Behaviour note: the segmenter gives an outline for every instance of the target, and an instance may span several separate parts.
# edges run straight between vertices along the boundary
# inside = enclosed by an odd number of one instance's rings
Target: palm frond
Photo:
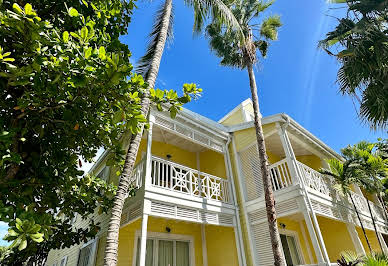
[[[263,22],[260,29],[260,35],[269,40],[277,40],[278,34],[278,29],[282,24],[280,20],[280,16],[276,15],[269,17],[263,21]]]
[[[136,72],[144,77],[144,79],[147,79],[148,73],[154,57],[156,51],[156,47],[160,38],[161,39],[163,18],[165,17],[166,12],[168,12],[167,8],[167,0],[157,11],[153,27],[149,36],[149,40],[146,52],[142,57],[138,60],[136,68]],[[167,40],[171,42],[173,39],[173,22],[174,20],[173,7],[171,7],[168,30],[167,31]]]

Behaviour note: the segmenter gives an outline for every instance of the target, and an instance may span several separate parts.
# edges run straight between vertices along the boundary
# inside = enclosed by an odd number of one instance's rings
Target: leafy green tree
[[[119,36],[125,34],[134,5],[132,1],[111,0],[81,1],[63,1],[36,0],[21,6],[10,1],[0,2],[0,143],[0,219],[10,226],[6,239],[12,242],[9,248],[10,252],[1,262],[5,265],[43,265],[50,250],[68,247],[94,237],[99,230],[99,225],[90,217],[95,211],[106,212],[111,208],[115,187],[96,177],[84,174],[79,168],[80,158],[91,162],[100,146],[110,150],[116,164],[122,166],[125,153],[121,148],[120,136],[127,132],[135,134],[146,120],[141,113],[141,101],[148,86],[140,75],[134,74],[129,60],[130,54],[129,48],[118,40]],[[184,96],[180,97],[173,91],[152,90],[151,102],[160,105],[166,103],[177,110],[199,89],[193,84],[184,84]],[[76,212],[88,222],[88,227],[74,229],[71,222]]]
[[[223,26],[221,22],[215,21],[207,27],[207,33],[210,40],[210,47],[221,59],[221,65],[243,69],[247,69],[248,73],[253,104],[254,112],[254,120],[261,170],[265,192],[266,207],[275,265],[284,265],[276,219],[276,213],[273,192],[268,165],[268,159],[266,154],[264,138],[260,115],[259,103],[255,75],[253,69],[258,60],[257,50],[263,58],[267,55],[269,42],[277,39],[277,30],[281,25],[279,16],[271,16],[265,19],[261,19],[262,13],[272,5],[273,1],[268,2],[248,0],[242,0],[235,3],[231,9],[238,22],[244,36],[242,41],[240,37],[240,32]]]
[[[167,38],[173,36],[173,4],[172,0],[165,0],[163,4],[155,16],[155,21],[150,36],[150,41],[145,55],[140,59],[138,69],[144,77],[149,89],[154,87],[165,45]],[[104,265],[108,266],[117,265],[118,240],[119,230],[122,211],[129,184],[129,178],[132,172],[143,132],[143,126],[141,126],[139,131],[131,136],[130,142],[126,156],[122,174],[116,195],[114,199],[112,215],[109,224],[107,238],[107,242],[105,248]],[[194,31],[200,32],[205,20],[210,17],[216,18],[226,25],[237,28],[239,25],[230,10],[223,1],[211,0],[188,0],[184,2],[194,9]],[[145,96],[141,100],[141,114],[145,117],[147,117],[150,107],[149,95],[153,98],[152,90],[145,92]],[[168,109],[174,117],[179,109],[173,106]],[[194,94],[198,92],[196,87],[191,87],[189,92]],[[186,102],[190,100],[190,97],[183,97],[181,101]],[[157,105],[159,110],[162,107]]]
[[[357,100],[360,105],[359,115],[363,121],[369,123],[372,128],[386,128],[388,125],[388,32],[387,24],[388,20],[388,2],[384,0],[334,0],[333,2],[347,6],[348,11],[345,18],[338,19],[338,24],[335,29],[327,34],[325,39],[321,41],[319,45],[331,55],[336,57],[341,66],[337,75],[337,81],[339,84],[339,90],[342,94],[350,96]]]
[[[355,203],[351,187],[354,184],[359,184],[360,178],[363,174],[361,169],[360,158],[358,152],[359,149],[356,144],[355,146],[349,146],[341,150],[342,155],[344,158],[344,162],[337,159],[331,159],[327,160],[330,169],[321,169],[320,172],[333,178],[336,183],[334,187],[339,191],[342,196],[346,196],[350,200],[352,204],[363,232],[367,245],[371,254],[372,254],[372,249],[360,216],[360,214]]]

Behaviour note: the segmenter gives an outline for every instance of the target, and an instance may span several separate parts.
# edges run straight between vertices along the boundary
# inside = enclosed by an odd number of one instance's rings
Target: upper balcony
[[[300,187],[302,181],[306,188],[306,189],[313,201],[313,207],[326,214],[338,218],[345,218],[340,216],[346,215],[346,212],[329,208],[334,205],[344,207],[353,210],[354,208],[349,197],[342,195],[335,189],[335,181],[330,177],[322,174],[310,167],[296,160],[296,165],[292,165],[291,161],[284,159],[270,165],[270,172],[273,188],[276,194],[294,187]],[[382,208],[362,195],[360,190],[357,187],[353,187],[350,193],[360,214],[370,218],[368,203],[369,202],[372,214],[377,221],[385,224],[387,223],[387,219]],[[295,167],[294,176],[291,169]],[[359,193],[356,193],[357,189]]]

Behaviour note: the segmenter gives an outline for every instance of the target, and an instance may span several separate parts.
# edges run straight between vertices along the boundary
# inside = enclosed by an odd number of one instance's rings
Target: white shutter
[[[264,191],[262,183],[261,171],[259,158],[256,145],[252,145],[252,146],[245,150],[239,153],[242,171],[244,178],[245,185],[247,196],[248,201],[256,199],[262,196]]]
[[[262,266],[274,265],[273,253],[271,244],[269,230],[267,221],[262,223],[252,225],[251,228],[254,241],[255,253],[257,254],[256,258],[257,258],[256,264]]]

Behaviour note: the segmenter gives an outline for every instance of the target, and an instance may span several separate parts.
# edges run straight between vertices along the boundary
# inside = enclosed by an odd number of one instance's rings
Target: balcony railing
[[[151,166],[151,186],[160,188],[184,194],[195,197],[204,198],[211,200],[219,201],[227,203],[231,203],[231,198],[230,185],[228,180],[199,171],[182,165],[153,156],[152,155]],[[132,185],[139,188],[143,185],[143,179],[145,172],[145,158],[135,166],[132,177]]]
[[[354,207],[348,205],[351,204],[351,200],[340,196],[333,186],[336,183],[329,177],[324,175],[304,164],[297,161],[297,165],[301,176],[300,179],[312,193],[318,192],[333,199],[335,198],[337,202],[345,206],[352,208]],[[287,159],[284,159],[274,164],[270,165],[270,172],[274,191],[277,191],[295,184],[297,179],[292,177]],[[370,216],[370,214],[366,198],[352,191],[351,194],[356,206],[357,210],[364,215]],[[369,200],[373,216],[378,220],[386,222],[386,219],[382,208],[370,201]],[[294,183],[291,181],[295,180]]]

